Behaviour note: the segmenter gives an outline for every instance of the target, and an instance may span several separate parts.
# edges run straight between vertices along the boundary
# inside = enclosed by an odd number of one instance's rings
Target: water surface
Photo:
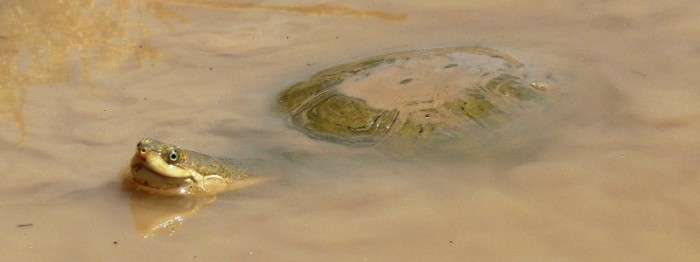
[[[0,158],[3,260],[126,260],[130,259],[195,260],[457,260],[694,260],[700,257],[700,181],[697,174],[700,156],[700,88],[700,55],[698,9],[692,1],[651,2],[601,1],[444,1],[440,3],[351,1],[340,5],[322,2],[267,1],[245,5],[232,1],[121,1],[76,1],[73,3],[5,0],[1,6],[0,43]],[[551,75],[561,86],[561,102],[548,112],[517,118],[508,126],[479,137],[481,153],[461,142],[441,144],[407,156],[374,147],[356,148],[314,140],[287,126],[275,108],[277,96],[284,88],[330,66],[392,51],[477,44],[506,52],[536,71]],[[171,235],[159,233],[144,239],[135,224],[142,211],[132,212],[132,193],[123,189],[119,179],[139,139],[148,135],[205,153],[239,159],[257,173],[279,178],[269,183],[224,194],[192,215]]]

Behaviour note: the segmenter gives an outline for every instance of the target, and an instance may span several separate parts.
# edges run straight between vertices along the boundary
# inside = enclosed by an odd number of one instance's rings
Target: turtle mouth
[[[191,186],[191,180],[187,178],[181,178],[168,176],[149,167],[149,166],[143,157],[137,154],[132,159],[129,179],[135,184],[140,187],[151,191],[155,190],[162,191],[178,191],[183,188]]]
[[[139,164],[131,166],[131,180],[135,183],[139,185],[151,188],[158,189],[170,189],[182,187],[187,185],[183,179],[172,178],[163,175],[149,168],[146,165]],[[183,181],[176,181],[181,180]]]
[[[146,153],[137,151],[135,155],[133,157],[131,163],[131,169],[132,175],[139,172],[142,172],[142,169],[144,169],[152,175],[156,175],[165,178],[166,178],[170,177],[150,167],[147,154]]]

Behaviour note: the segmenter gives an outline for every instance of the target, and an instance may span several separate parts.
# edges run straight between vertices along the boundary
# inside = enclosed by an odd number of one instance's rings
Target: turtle
[[[485,130],[508,123],[511,118],[532,108],[542,108],[549,85],[533,78],[523,63],[504,53],[490,48],[461,46],[399,52],[377,56],[331,67],[314,74],[306,80],[293,84],[278,96],[279,107],[290,125],[313,138],[345,145],[362,146],[381,145],[398,141],[416,142],[451,139],[469,134],[478,129]],[[172,195],[215,194],[229,188],[239,188],[257,180],[238,163],[227,158],[213,157],[150,138],[143,138],[137,145],[137,149],[132,161],[128,181],[150,192]]]

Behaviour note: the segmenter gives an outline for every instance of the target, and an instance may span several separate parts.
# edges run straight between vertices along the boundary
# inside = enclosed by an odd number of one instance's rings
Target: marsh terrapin
[[[451,47],[425,50],[399,52],[370,58],[329,68],[313,75],[307,80],[293,85],[279,96],[279,105],[293,125],[312,137],[343,144],[358,145],[371,145],[405,138],[411,142],[423,139],[449,139],[469,134],[476,129],[486,130],[507,123],[515,116],[529,113],[535,108],[542,108],[546,84],[533,79],[531,73],[521,62],[501,52],[481,47]],[[132,163],[128,180],[145,190],[164,194],[212,194],[236,185],[244,186],[255,181],[240,165],[225,158],[212,157],[148,138],[139,141]]]

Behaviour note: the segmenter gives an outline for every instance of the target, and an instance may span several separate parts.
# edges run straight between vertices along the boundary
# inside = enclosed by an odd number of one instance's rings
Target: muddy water
[[[599,1],[445,1],[427,4],[398,1],[343,3],[271,1],[255,4],[236,4],[232,1],[123,1],[48,3],[41,1],[3,1],[0,40],[0,149],[1,260],[121,260],[132,259],[187,260],[454,260],[697,260],[700,256],[700,182],[698,175],[700,148],[699,64],[700,58],[698,7],[691,1],[653,2]],[[456,45],[483,45],[509,53],[536,71],[549,73],[560,86],[561,102],[546,113],[522,116],[508,126],[480,136],[477,148],[464,141],[437,145],[409,155],[376,148],[354,148],[313,140],[286,125],[275,111],[275,98],[284,88],[328,66],[393,51]],[[122,188],[119,177],[139,140],[147,135],[206,153],[237,158],[256,173],[277,178],[271,182],[220,195],[216,200],[181,204],[200,208],[181,211],[182,225],[159,232],[143,231],[159,209]]]

